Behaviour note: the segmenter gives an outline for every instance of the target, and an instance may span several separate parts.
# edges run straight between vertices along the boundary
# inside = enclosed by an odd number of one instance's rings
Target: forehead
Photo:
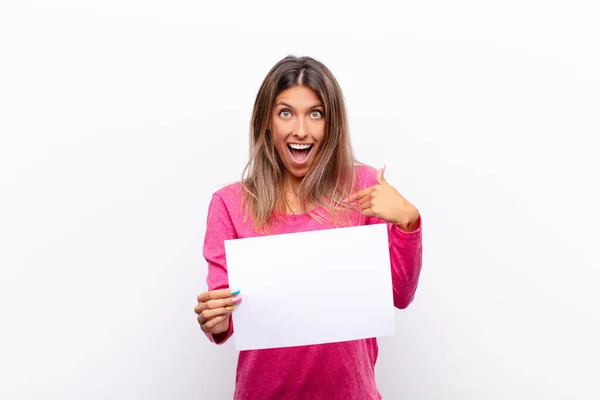
[[[287,89],[279,93],[275,100],[276,105],[280,102],[284,102],[290,105],[295,106],[314,106],[321,103],[319,96],[310,88],[306,86],[302,85],[303,86],[294,86]]]

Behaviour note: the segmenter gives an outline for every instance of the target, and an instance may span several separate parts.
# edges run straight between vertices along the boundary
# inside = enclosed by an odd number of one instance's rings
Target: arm
[[[365,169],[362,177],[365,188],[348,197],[350,201],[357,201],[362,214],[367,217],[365,223],[370,224],[387,223],[392,277],[394,304],[398,309],[404,309],[412,302],[417,288],[422,264],[422,238],[421,217],[418,210],[384,179],[382,170],[377,171]]]
[[[419,216],[417,223],[417,227],[414,231],[407,232],[401,229],[396,225],[391,223],[387,223],[392,274],[392,279],[394,303],[395,307],[401,309],[405,309],[413,300],[418,285],[422,264],[422,242],[421,217]]]
[[[214,194],[210,202],[207,219],[207,223],[203,249],[203,255],[208,264],[208,272],[206,280],[209,291],[220,289],[228,288],[228,281],[226,259],[225,254],[224,241],[237,238],[237,233],[225,204],[222,198],[218,194]],[[232,318],[230,317],[228,330],[220,334],[206,334],[210,341],[217,344],[224,344],[234,332]]]

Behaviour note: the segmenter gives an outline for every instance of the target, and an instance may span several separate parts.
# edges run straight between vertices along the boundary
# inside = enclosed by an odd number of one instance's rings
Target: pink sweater
[[[375,338],[307,346],[245,351],[239,353],[234,400],[294,399],[353,400],[382,399],[375,382],[374,369],[378,354],[378,346]],[[209,290],[228,288],[228,280],[223,240],[258,236],[249,221],[243,222],[239,194],[240,184],[236,183],[222,188],[213,195],[209,208],[203,254],[208,263],[208,273],[207,282]],[[416,231],[408,233],[387,222],[389,235],[394,304],[396,308],[404,309],[412,302],[418,283],[422,261],[421,225]],[[333,228],[332,224],[321,224],[306,214],[288,215],[287,222],[274,226],[272,234],[288,233]],[[356,166],[360,189],[376,185],[376,170],[363,166]],[[379,219],[357,215],[355,223],[359,225],[387,223]],[[234,333],[233,316],[225,341]],[[216,342],[211,334],[209,340]],[[240,288],[242,297],[244,288]]]

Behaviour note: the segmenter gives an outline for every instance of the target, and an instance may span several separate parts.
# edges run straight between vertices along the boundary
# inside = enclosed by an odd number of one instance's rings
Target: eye
[[[279,112],[279,116],[283,118],[289,118],[291,116],[291,112],[289,110],[285,109],[284,109]]]
[[[323,117],[323,112],[319,110],[315,110],[311,112],[311,117],[318,119]]]

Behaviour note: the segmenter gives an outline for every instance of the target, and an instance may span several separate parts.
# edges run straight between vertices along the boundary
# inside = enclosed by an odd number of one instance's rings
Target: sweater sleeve
[[[413,301],[418,284],[422,265],[422,239],[421,216],[419,216],[419,224],[418,229],[412,232],[407,232],[403,231],[397,226],[387,222],[391,265],[394,303],[395,307],[401,309],[405,309]]]
[[[206,280],[209,291],[228,288],[228,281],[224,242],[226,240],[237,238],[237,234],[230,215],[222,198],[216,192],[211,199],[208,211],[206,230],[203,248],[203,255],[208,264],[208,272]],[[230,338],[234,331],[233,326],[233,320],[230,315],[230,323],[228,331],[216,337],[211,334],[207,334],[210,341],[217,344],[223,344]]]
[[[422,264],[422,219],[419,215],[418,227],[415,231],[409,232],[403,231],[396,225],[377,218],[366,217],[366,224],[376,224],[383,223],[387,224],[390,257],[392,276],[394,307],[401,309],[405,309],[413,301],[418,285]],[[364,169],[364,187],[368,187],[376,184],[376,170]]]
[[[367,218],[367,224],[376,224],[383,223],[387,224],[392,280],[394,305],[396,308],[403,309],[407,308],[414,298],[418,284],[422,265],[422,223],[421,216],[419,216],[419,225],[418,229],[412,232],[405,232],[395,225],[377,218]]]

